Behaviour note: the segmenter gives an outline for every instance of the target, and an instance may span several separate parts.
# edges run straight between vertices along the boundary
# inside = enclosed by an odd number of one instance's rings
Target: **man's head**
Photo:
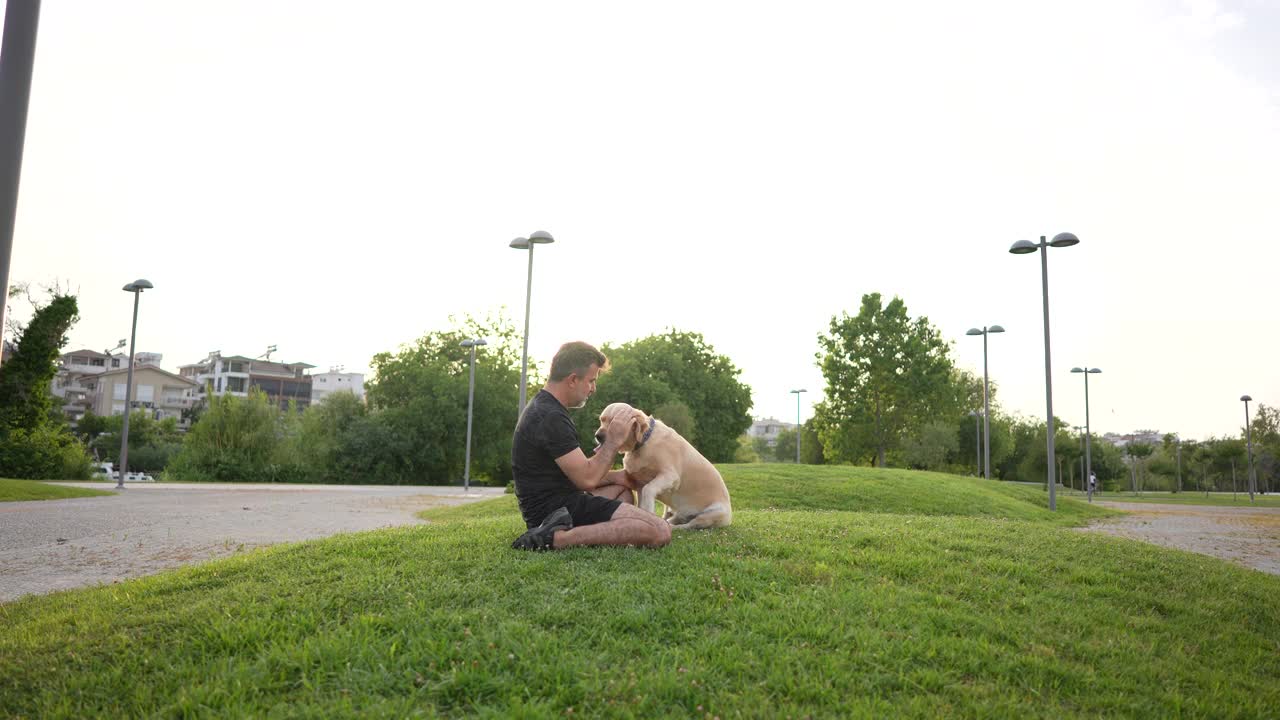
[[[568,408],[581,408],[595,391],[597,378],[602,371],[608,369],[608,358],[594,347],[584,342],[577,341],[563,344],[552,360],[548,386],[555,386],[557,396]]]

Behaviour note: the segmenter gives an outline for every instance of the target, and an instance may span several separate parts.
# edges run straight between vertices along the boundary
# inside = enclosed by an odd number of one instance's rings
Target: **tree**
[[[1152,454],[1154,450],[1154,446],[1150,444],[1141,442],[1131,442],[1125,446],[1125,453],[1135,465],[1134,472],[1135,485],[1134,489],[1139,491],[1143,489],[1145,482],[1145,465],[1146,461]]]
[[[885,306],[879,293],[865,294],[857,317],[844,313],[830,320],[830,335],[820,335],[817,359],[827,384],[825,400],[815,406],[820,435],[831,459],[858,462],[872,455],[878,466],[885,467],[887,453],[900,447],[902,442],[925,422],[940,416],[949,417],[957,413],[960,399],[954,385],[954,369],[947,344],[926,317],[909,318],[904,301],[896,297]]]
[[[937,420],[924,425],[911,436],[906,444],[904,456],[909,467],[913,468],[938,471],[946,470],[959,453],[959,438],[954,423]]]
[[[677,403],[684,405],[691,417],[698,450],[712,462],[731,462],[739,449],[738,437],[750,427],[751,390],[739,381],[740,371],[727,356],[717,354],[701,334],[672,329],[615,347],[607,344],[600,348],[610,360],[611,370],[601,375],[597,383],[597,391],[579,414],[578,427],[583,446],[594,447],[593,437],[598,425],[595,420],[606,405],[615,402],[624,402],[659,417],[658,408]]]
[[[14,355],[0,366],[0,477],[36,479],[74,479],[88,477],[89,461],[83,445],[71,434],[64,421],[54,419],[51,383],[57,371],[58,356],[66,342],[66,334],[78,318],[77,302],[75,296],[54,292],[48,305],[38,306],[27,326],[16,326],[18,338]]]
[[[453,328],[429,333],[394,353],[379,353],[372,358],[373,375],[367,393],[371,414],[377,419],[358,423],[360,447],[369,452],[398,452],[398,457],[379,464],[381,475],[368,481],[402,484],[434,483],[449,484],[461,481],[465,460],[470,351],[459,344],[466,338],[486,338],[489,342],[476,353],[472,451],[472,473],[478,481],[504,485],[511,477],[511,445],[517,414],[521,351],[520,336],[505,314],[496,317],[452,319]],[[537,374],[533,366],[530,386]]]
[[[794,429],[783,429],[778,432],[773,449],[774,459],[780,462],[795,462],[796,458],[797,443],[797,431]]]
[[[280,409],[260,388],[252,387],[246,397],[208,395],[208,409],[189,431],[181,451],[168,463],[167,472],[178,480],[266,482],[297,479],[299,468],[286,466],[279,461],[284,440]]]

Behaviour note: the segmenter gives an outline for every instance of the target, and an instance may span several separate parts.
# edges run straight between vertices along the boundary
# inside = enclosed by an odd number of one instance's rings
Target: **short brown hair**
[[[563,344],[552,360],[549,378],[550,382],[556,382],[566,379],[572,374],[584,375],[593,364],[604,370],[608,368],[609,362],[606,356],[593,346],[581,341],[575,341]]]

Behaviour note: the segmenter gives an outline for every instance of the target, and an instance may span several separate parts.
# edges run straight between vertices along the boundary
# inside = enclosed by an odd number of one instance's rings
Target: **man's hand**
[[[634,416],[626,415],[620,413],[614,416],[606,430],[606,437],[604,445],[611,445],[614,450],[621,446],[626,439],[627,435],[632,431],[634,420]]]

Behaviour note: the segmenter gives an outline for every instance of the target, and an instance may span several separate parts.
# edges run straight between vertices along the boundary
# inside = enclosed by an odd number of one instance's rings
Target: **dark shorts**
[[[577,492],[565,498],[563,504],[569,511],[573,521],[574,527],[601,523],[610,521],[618,508],[622,503],[618,500],[613,500],[597,496],[584,492]],[[531,528],[541,523],[545,516],[536,523],[527,525]],[[557,508],[551,508],[552,512]]]

